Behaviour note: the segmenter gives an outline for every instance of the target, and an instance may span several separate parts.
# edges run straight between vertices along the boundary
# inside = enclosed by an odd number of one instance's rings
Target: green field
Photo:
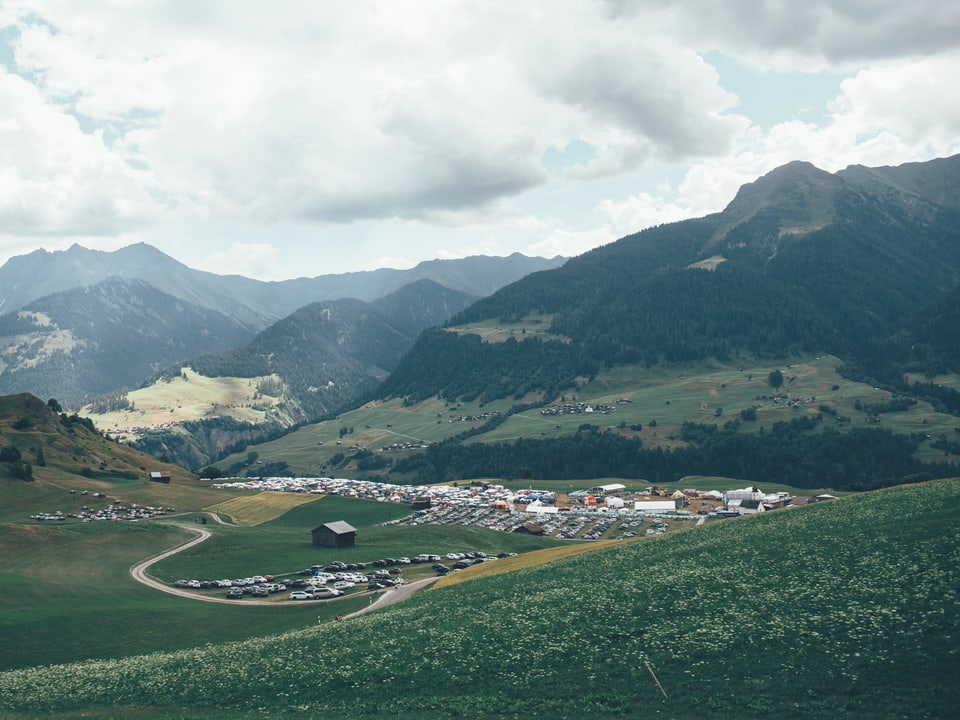
[[[652,539],[618,544],[581,555],[419,593],[406,602],[339,623],[317,623],[280,635],[127,659],[0,672],[0,696],[7,717],[247,718],[308,713],[326,718],[547,717],[559,719],[649,717],[690,718],[952,718],[960,704],[958,637],[960,630],[960,539],[954,515],[960,503],[960,479],[885,489],[808,507],[710,523]]]
[[[0,635],[4,640],[0,669],[100,658],[113,658],[284,633],[366,604],[368,600],[343,598],[335,603],[307,604],[280,602],[281,607],[211,604],[171,596],[135,583],[128,574],[131,566],[191,537],[181,524],[191,526],[199,504],[209,504],[209,497],[232,498],[237,493],[194,487],[176,490],[189,512],[150,521],[38,523],[27,518],[39,509],[72,511],[74,503],[95,503],[92,498],[57,487],[0,480],[5,520],[0,526],[0,556],[5,557],[0,575]],[[377,527],[380,523],[409,514],[410,506],[333,497],[295,498],[310,501],[257,526],[241,527],[207,523],[213,535],[208,541],[150,567],[150,575],[169,584],[178,579],[220,579],[265,574],[282,575],[335,560],[368,562],[384,557],[471,550],[520,552],[559,544],[551,540],[458,526],[425,528]],[[312,545],[311,530],[321,523],[344,519],[358,529],[358,545],[341,551]],[[273,493],[247,497],[266,497],[265,504],[274,507],[273,498],[287,502],[291,497]],[[203,593],[222,597],[222,591],[210,590]]]
[[[922,460],[943,460],[944,453],[929,446],[940,435],[953,439],[957,418],[936,411],[923,401],[901,411],[872,416],[856,408],[891,400],[891,393],[845,379],[836,372],[841,361],[830,355],[779,362],[744,361],[736,364],[704,361],[690,364],[652,367],[618,366],[602,372],[556,400],[614,407],[614,412],[543,415],[538,408],[517,413],[492,430],[470,438],[467,442],[506,442],[522,438],[550,438],[573,434],[584,424],[641,438],[645,448],[678,446],[684,421],[720,425],[739,420],[740,411],[756,407],[757,420],[740,422],[740,432],[757,432],[804,415],[821,413],[825,406],[824,424],[844,429],[882,426],[898,433],[927,436],[917,453]],[[405,440],[435,443],[483,425],[483,420],[458,421],[460,417],[478,416],[489,411],[507,412],[518,400],[510,398],[488,403],[455,403],[435,398],[407,407],[398,399],[366,404],[333,420],[303,427],[275,441],[255,446],[261,462],[286,461],[294,473],[305,475],[363,476],[349,460],[356,446],[378,453],[383,446]],[[778,394],[767,384],[770,371],[780,369],[785,381]],[[245,453],[238,453],[217,463],[221,468],[242,461]],[[773,395],[804,400],[793,406],[774,402]],[[338,454],[346,457],[340,465],[332,461]],[[384,454],[392,458],[403,457],[404,452]]]

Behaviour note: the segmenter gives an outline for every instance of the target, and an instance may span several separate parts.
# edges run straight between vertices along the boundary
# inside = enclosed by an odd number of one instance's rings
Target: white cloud
[[[0,51],[11,49],[15,60],[0,70],[0,257],[42,240],[100,237],[100,245],[143,236],[177,250],[182,260],[217,271],[276,277],[328,272],[328,268],[511,251],[574,254],[645,226],[722,209],[741,185],[785,162],[801,158],[830,171],[854,162],[879,166],[960,152],[960,100],[953,89],[959,63],[960,5],[932,0],[785,3],[556,0],[550,3],[424,1],[413,6],[382,1],[351,5],[301,4],[146,2],[133,8],[105,0],[7,0],[0,9]],[[738,58],[750,72],[830,70],[848,76],[830,107],[812,109],[819,122],[752,123],[716,70],[702,59],[708,51]],[[671,183],[653,177],[661,167],[670,169]],[[550,173],[542,163],[552,148]]]
[[[149,211],[149,204],[140,189],[136,175],[104,142],[102,133],[84,133],[76,119],[45,99],[34,86],[0,68],[0,107],[4,108],[0,129],[0,226],[2,234],[46,236],[64,235],[91,236],[116,234],[144,220]]]

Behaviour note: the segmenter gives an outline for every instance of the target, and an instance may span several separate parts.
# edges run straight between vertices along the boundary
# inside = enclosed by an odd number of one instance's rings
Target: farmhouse
[[[760,512],[764,512],[766,508],[762,501],[758,500],[745,499],[740,501],[735,507],[731,505],[730,509],[736,509],[739,515],[744,515],[755,514]]]
[[[344,521],[337,521],[322,525],[312,530],[312,541],[314,545],[330,547],[349,547],[355,545],[356,533],[356,529]]]
[[[165,484],[169,484],[171,479],[169,473],[167,473],[156,471],[151,471],[149,477],[149,479],[154,482],[159,482]]]

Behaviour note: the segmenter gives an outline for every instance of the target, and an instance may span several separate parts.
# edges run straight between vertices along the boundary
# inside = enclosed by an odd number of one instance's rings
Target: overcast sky
[[[857,163],[872,166],[927,160],[960,153],[960,3],[944,0],[690,0],[413,1],[325,2],[162,0],[0,0],[0,261],[41,248],[54,252],[75,244],[108,251],[143,240],[193,268],[268,280],[412,265],[422,260],[482,254],[575,255],[646,227],[721,210],[743,184],[790,160],[806,160],[829,172]]]

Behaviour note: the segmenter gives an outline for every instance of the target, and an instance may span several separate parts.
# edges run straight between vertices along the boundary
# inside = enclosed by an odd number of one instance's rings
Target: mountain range
[[[32,392],[69,401],[158,379],[177,377],[188,366],[205,377],[246,378],[271,396],[268,428],[214,426],[219,418],[155,438],[141,448],[194,469],[234,449],[376,399],[400,398],[408,406],[436,397],[451,403],[513,400],[527,407],[547,404],[613,367],[645,369],[709,360],[732,364],[827,354],[841,358],[844,376],[930,403],[936,412],[960,414],[960,391],[950,383],[932,382],[939,374],[960,372],[960,156],[892,167],[853,167],[831,174],[804,162],[791,162],[743,186],[723,212],[648,229],[574,258],[479,258],[424,263],[410,271],[380,271],[269,283],[192,271],[143,244],[105,255],[75,247],[64,253],[36,253],[9,261],[0,271],[3,304],[19,309],[0,318],[0,392]],[[39,279],[33,291],[14,281],[29,266]]]
[[[193,270],[146,244],[136,244],[111,253],[88,250],[76,245],[63,252],[38,251],[6,261],[0,271],[0,394],[28,392],[75,406],[99,395],[135,388],[172,366],[204,354],[234,351],[256,340],[258,334],[313,303],[326,302],[331,313],[345,297],[354,301],[337,312],[341,332],[352,318],[380,317],[396,325],[393,330],[409,345],[423,326],[442,322],[470,301],[534,271],[558,266],[564,258],[484,257],[425,262],[409,270],[381,270],[268,282]],[[375,362],[358,361],[367,368],[361,374],[381,379],[395,359],[380,358]],[[301,353],[312,354],[305,337]],[[363,354],[367,351],[354,343],[350,350]],[[282,329],[273,328],[269,337],[275,338]],[[361,307],[379,299],[379,307]]]

